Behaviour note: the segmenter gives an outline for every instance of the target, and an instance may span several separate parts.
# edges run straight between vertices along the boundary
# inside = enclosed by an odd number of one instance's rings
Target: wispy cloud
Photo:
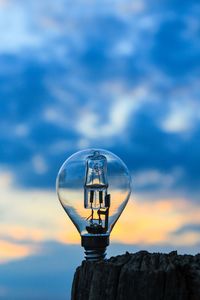
[[[37,246],[42,242],[52,240],[62,243],[71,244],[80,244],[80,238],[79,234],[63,210],[59,203],[55,192],[40,190],[17,190],[10,187],[6,190],[4,186],[1,191],[1,218],[3,222],[0,229],[1,257],[1,262],[14,260],[25,256],[29,256],[34,253],[38,253],[42,250]],[[112,242],[150,246],[166,244],[171,245],[171,247],[183,247],[186,245],[191,248],[197,244],[199,239],[199,234],[197,228],[191,228],[179,234],[179,238],[173,233],[190,223],[194,226],[199,226],[200,210],[195,202],[189,202],[183,198],[160,198],[155,199],[139,192],[140,193],[134,193],[128,205],[114,229],[111,235]],[[145,173],[138,176],[137,182],[143,185],[146,181],[149,175],[153,184],[159,180],[167,181],[158,174],[154,173]],[[172,184],[173,178],[168,177],[169,184]]]
[[[80,1],[75,4],[70,3],[70,12],[68,8],[70,2],[62,0],[55,3],[33,1],[9,1],[0,7],[1,18],[0,25],[3,41],[0,47],[0,59],[2,67],[0,71],[1,89],[1,135],[0,163],[12,171],[15,185],[42,188],[54,187],[54,179],[61,162],[69,155],[80,148],[93,146],[109,148],[123,157],[131,170],[135,172],[152,171],[170,174],[177,168],[183,169],[183,175],[172,189],[182,189],[193,197],[199,192],[198,183],[199,177],[196,163],[199,151],[199,101],[200,97],[198,89],[199,52],[198,29],[199,23],[197,17],[198,5],[192,2],[189,11],[186,2],[182,7],[182,15],[178,14],[178,7],[176,3],[168,2],[162,4],[142,1],[131,4],[129,0],[124,3],[120,1],[103,4],[89,2],[87,7]]]
[[[0,264],[7,262],[7,261],[19,259],[28,256],[32,255],[36,250],[32,245],[32,247],[28,245],[23,245],[0,240],[0,249],[1,247],[0,254]]]

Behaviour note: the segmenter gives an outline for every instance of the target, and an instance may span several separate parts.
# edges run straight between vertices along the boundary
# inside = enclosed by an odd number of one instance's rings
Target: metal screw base
[[[98,248],[100,249],[85,249],[85,259],[88,261],[95,261],[104,260],[106,257],[106,248],[101,248],[103,249]]]
[[[106,255],[106,249],[109,244],[109,235],[84,235],[86,236],[81,236],[81,243],[85,250],[85,259],[88,261],[96,261],[105,259]]]

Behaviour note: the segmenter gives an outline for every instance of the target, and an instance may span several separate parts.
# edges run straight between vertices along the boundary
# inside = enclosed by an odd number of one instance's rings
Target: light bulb
[[[101,149],[87,149],[75,153],[66,160],[59,171],[56,184],[58,197],[65,211],[76,227],[81,236],[81,243],[85,250],[85,258],[88,260],[97,260],[105,258],[106,254],[106,248],[109,244],[109,236],[116,222],[120,216],[126,205],[130,196],[131,190],[131,178],[128,169],[121,159],[109,151]]]

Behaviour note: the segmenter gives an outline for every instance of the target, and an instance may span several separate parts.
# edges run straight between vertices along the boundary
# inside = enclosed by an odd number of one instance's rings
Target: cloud
[[[180,133],[180,134],[185,132],[189,134],[191,134],[199,120],[200,120],[200,116],[199,109],[200,103],[197,101],[192,100],[194,99],[189,99],[189,94],[184,102],[184,98],[180,104],[180,100],[172,102],[171,105],[170,111],[168,115],[164,120],[162,124],[163,129],[168,132],[176,133]]]
[[[192,245],[196,243],[196,237],[192,238],[193,232],[186,232],[187,236],[181,234],[178,240],[175,237],[174,232],[179,228],[189,223],[198,224],[200,215],[196,202],[188,202],[187,198],[171,197],[166,193],[165,197],[161,195],[155,195],[147,185],[150,184],[154,185],[160,183],[162,189],[166,189],[166,181],[168,181],[167,185],[171,185],[176,177],[179,173],[175,170],[172,178],[168,175],[146,172],[139,174],[136,179],[134,193],[133,193],[126,209],[115,226],[111,236],[112,241],[116,242],[132,244],[149,245],[166,243],[177,246]],[[1,191],[2,198],[1,203],[1,219],[3,222],[0,229],[2,256],[5,262],[31,253],[41,251],[36,247],[39,243],[51,240],[58,242],[70,244],[71,243],[75,244],[80,243],[80,236],[76,229],[62,208],[56,196],[55,192],[42,190],[14,190],[5,186]],[[134,230],[134,234],[130,234],[130,230]],[[144,186],[141,193],[140,185]],[[6,248],[10,249],[8,254]],[[149,183],[149,177],[152,181]]]
[[[0,241],[0,249],[1,247],[0,255],[1,253],[0,260],[0,264],[4,263],[11,260],[23,258],[27,256],[29,256],[35,252],[36,252],[36,249],[33,249],[35,248],[28,245],[22,245],[5,241]]]
[[[165,191],[165,193],[170,193],[170,192],[174,187],[177,183],[184,175],[181,169],[180,168],[176,168],[169,173],[165,172],[160,172],[156,170],[150,170],[139,172],[135,174],[133,174],[134,185],[137,192],[144,192],[149,193],[153,192],[153,194],[156,188],[158,191],[162,191],[163,195]],[[160,197],[160,193],[159,196],[157,197]]]
[[[8,171],[3,171],[5,172],[1,172],[0,175],[0,186],[1,190],[5,190],[11,187],[13,180],[13,175],[12,173]]]
[[[110,101],[111,103],[107,107],[107,111],[105,111],[105,117],[102,121],[102,116],[98,113],[101,108],[101,104],[97,110],[96,108],[96,112],[87,111],[83,111],[82,116],[79,123],[77,124],[78,130],[84,137],[95,140],[100,139],[105,139],[117,137],[124,133],[128,124],[131,122],[130,118],[133,118],[134,114],[136,114],[138,109],[142,106],[146,100],[146,96],[147,92],[145,88],[141,86],[132,91],[130,94],[126,95],[119,91],[117,95],[117,99]],[[102,106],[102,110],[106,110]],[[105,120],[107,117],[107,121]],[[84,124],[84,126],[81,125]]]
[[[191,232],[196,233],[196,232],[200,234],[200,224],[194,223],[188,223],[190,224],[186,224],[179,228],[173,233],[176,235],[180,235],[185,233],[189,233]]]
[[[87,8],[80,2],[71,6],[70,13],[67,8],[70,2],[62,0],[54,3],[34,1],[11,2],[0,8],[3,17],[0,22],[0,26],[4,41],[0,47],[0,62],[2,67],[0,71],[0,96],[1,100],[0,123],[2,129],[0,135],[0,163],[13,173],[13,185],[34,188],[54,188],[55,177],[60,166],[65,159],[74,152],[85,147],[95,147],[106,148],[116,153],[124,159],[132,173],[153,172],[173,177],[174,169],[181,169],[182,175],[177,177],[168,188],[173,192],[179,191],[180,195],[186,194],[196,200],[199,190],[198,154],[200,149],[199,140],[199,84],[198,80],[199,60],[198,23],[196,1],[192,2],[189,8],[186,2],[181,6],[182,14],[178,13],[180,8],[177,4],[170,1],[162,3],[146,2],[132,4],[127,0],[124,4],[120,1],[104,6],[98,2],[88,4]],[[157,192],[159,188],[159,183],[151,187]],[[5,20],[5,11],[9,13],[9,17]],[[79,12],[84,8],[84,16]],[[11,44],[6,38],[12,39]]]
[[[39,174],[43,174],[47,172],[48,171],[48,167],[46,163],[44,157],[43,159],[42,155],[38,155],[40,154],[36,155],[32,158],[32,164],[35,170],[35,172]]]
[[[7,53],[13,53],[20,52],[24,48],[30,48],[32,47],[37,48],[42,44],[41,36],[37,35],[35,31],[31,29],[30,22],[29,18],[26,12],[26,7],[19,5],[19,2],[14,4],[13,1],[0,7],[0,23],[1,37],[0,52]]]

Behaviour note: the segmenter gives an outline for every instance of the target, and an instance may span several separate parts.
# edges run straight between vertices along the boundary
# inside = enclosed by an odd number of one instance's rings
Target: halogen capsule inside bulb
[[[87,232],[93,234],[105,234],[108,229],[108,224],[110,201],[110,196],[107,191],[108,190],[107,169],[107,158],[98,151],[94,151],[94,153],[87,158],[86,163],[86,169],[84,189],[84,207],[92,212],[87,219],[89,223],[86,227]]]

